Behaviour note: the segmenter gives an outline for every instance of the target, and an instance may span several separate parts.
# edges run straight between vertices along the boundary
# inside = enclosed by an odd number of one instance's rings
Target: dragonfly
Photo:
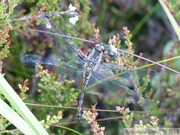
[[[143,99],[146,105],[147,105],[149,101],[141,94],[138,91],[134,90],[134,84],[135,85],[133,76],[133,72],[127,72],[121,75],[122,76],[117,76],[113,73],[111,69],[115,67],[111,64],[107,64],[104,62],[102,60],[104,56],[104,52],[107,47],[112,48],[112,46],[105,45],[105,44],[100,42],[96,43],[95,44],[92,50],[88,56],[85,55],[78,49],[70,41],[67,37],[62,37],[54,35],[48,34],[48,32],[56,33],[58,33],[64,35],[62,31],[52,19],[45,15],[45,17],[44,17],[47,22],[45,26],[41,27],[43,31],[46,31],[47,33],[48,38],[52,41],[54,46],[55,46],[57,53],[61,55],[61,60],[67,61],[69,62],[62,62],[64,61],[59,62],[45,57],[33,54],[27,54],[22,57],[21,60],[22,63],[28,66],[36,66],[36,64],[44,64],[52,66],[64,66],[69,68],[74,71],[78,71],[82,72],[83,76],[82,82],[83,80],[82,92],[81,92],[78,104],[77,113],[77,120],[80,121],[82,117],[84,105],[84,98],[86,90],[91,88],[93,87],[87,87],[94,84],[96,85],[100,85],[105,87],[109,90],[104,91],[104,97],[109,94],[114,93],[112,91],[118,90],[118,93],[114,94],[117,96],[118,95],[126,100],[126,97],[130,97],[130,99],[134,98],[135,99]],[[116,50],[109,49],[109,52],[110,56],[114,58],[117,54]],[[147,70],[139,70],[138,73],[146,75],[147,74]],[[115,98],[114,95],[112,94],[112,98]],[[154,74],[152,71],[150,74]]]

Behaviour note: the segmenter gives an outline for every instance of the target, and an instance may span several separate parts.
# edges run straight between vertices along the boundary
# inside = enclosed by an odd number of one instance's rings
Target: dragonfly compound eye
[[[103,43],[101,43],[100,42],[99,47],[102,51],[105,51],[105,47]]]

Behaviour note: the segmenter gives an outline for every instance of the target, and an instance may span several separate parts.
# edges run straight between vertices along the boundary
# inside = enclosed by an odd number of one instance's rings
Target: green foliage
[[[77,101],[76,100],[80,92],[80,90],[78,93],[78,90],[74,88],[72,88],[71,83],[72,85],[73,81],[65,80],[65,84],[63,85],[58,81],[57,76],[55,76],[47,70],[43,70],[41,65],[38,66],[38,70],[37,77],[38,77],[40,78],[40,82],[38,83],[39,89],[38,91],[40,94],[38,98],[38,103],[42,104],[64,106],[73,106],[77,105]],[[56,108],[51,108],[51,114],[58,112]],[[49,111],[49,108],[47,108],[47,111]]]
[[[101,134],[99,135],[103,134],[101,135],[105,134],[104,131],[105,131],[105,127],[101,127],[100,125],[96,120],[96,119],[98,115],[96,108],[96,103],[93,107],[92,105],[92,111],[85,111],[83,112],[83,116],[82,117],[86,120],[87,120],[90,125],[92,133],[95,135]]]
[[[9,123],[8,120],[1,116],[0,117],[1,124],[0,128],[0,132],[4,131],[8,128],[7,127],[11,125],[10,121]]]
[[[134,2],[130,0],[125,2],[121,1],[107,1],[103,0],[102,3],[87,0],[73,1],[72,5],[77,7],[76,10],[79,16],[79,20],[75,26],[68,23],[71,16],[65,13],[59,16],[54,14],[67,11],[70,2],[62,0],[48,0],[34,1],[30,0],[21,2],[17,0],[11,0],[6,3],[1,0],[0,4],[0,71],[2,74],[2,67],[6,78],[11,85],[16,91],[24,102],[28,102],[42,104],[39,108],[33,106],[29,108],[42,123],[49,133],[54,134],[66,134],[75,133],[75,130],[85,134],[90,132],[87,124],[77,123],[73,125],[68,124],[63,127],[57,125],[65,121],[72,121],[76,120],[76,111],[71,111],[70,105],[77,107],[77,102],[82,84],[75,85],[76,79],[71,81],[71,71],[69,76],[65,73],[59,77],[59,71],[44,70],[45,67],[38,66],[37,79],[31,78],[34,73],[34,68],[26,67],[20,63],[20,58],[27,53],[32,53],[44,56],[49,54],[54,46],[42,33],[34,33],[27,28],[32,28],[39,29],[42,24],[38,17],[41,13],[45,13],[50,16],[65,33],[76,37],[80,37],[86,39],[92,39],[95,26],[100,28],[100,37],[103,42],[108,40],[113,35],[120,32],[121,47],[117,42],[116,47],[127,50],[128,52],[135,53],[143,52],[145,56],[165,64],[165,65],[174,69],[180,72],[179,63],[180,49],[179,44],[173,32],[167,30],[167,26],[171,26],[165,18],[161,6],[158,2],[147,1],[141,0]],[[100,125],[96,124],[99,130],[101,126],[105,126],[105,132],[117,134],[120,128],[125,127],[139,129],[143,130],[146,127],[150,128],[167,127],[179,127],[179,112],[178,108],[180,95],[179,92],[180,78],[179,76],[160,67],[151,67],[160,73],[152,77],[148,74],[142,78],[143,84],[137,81],[140,79],[137,72],[134,77],[136,86],[141,93],[145,93],[150,82],[154,87],[145,94],[150,100],[149,110],[139,112],[122,109],[120,113],[123,115],[122,119],[116,119],[108,125],[108,121],[104,120]],[[168,9],[164,11],[168,14],[168,17],[173,23],[173,29],[178,31],[180,18],[178,6],[180,5],[179,0],[167,0],[166,5]],[[144,61],[134,59],[132,56],[122,53],[122,57],[117,58],[109,64],[119,65],[125,63],[129,69],[137,68],[140,64],[146,68],[154,65],[146,65]],[[111,109],[115,107],[108,104],[118,105],[125,105],[121,101],[120,93],[114,92],[110,98],[106,97],[100,97],[108,100],[104,103],[98,102],[104,108]],[[14,131],[15,127],[2,117],[0,117],[1,125],[0,133]],[[76,40],[71,40],[76,46],[84,51],[89,53],[87,47],[84,42]],[[89,106],[93,103],[97,102],[96,96],[92,95],[86,95],[87,99],[85,105]],[[104,115],[99,114],[101,118],[108,117],[115,115],[111,112],[108,112]],[[130,110],[141,110],[130,105]],[[19,85],[26,79],[29,79],[29,84],[25,81],[23,85]],[[150,35],[150,30],[158,30],[154,31]],[[58,110],[52,106],[59,106]],[[49,105],[49,107],[43,107],[43,105]],[[122,33],[126,36],[121,38]],[[173,22],[175,20],[178,22],[177,24]],[[62,111],[62,114],[57,112]],[[119,72],[116,74],[120,76]],[[162,30],[158,35],[157,33]],[[175,33],[179,36],[178,32]],[[157,27],[151,27],[155,25]],[[60,109],[64,107],[65,109]]]
[[[13,12],[14,7],[17,5],[18,0],[16,1],[10,1],[8,5],[5,2],[1,1],[0,4],[0,45],[1,49],[0,56],[0,74],[2,71],[2,67],[3,63],[2,60],[7,57],[7,56],[9,53],[10,40],[9,37],[9,30],[13,28],[12,27],[9,22],[10,21],[9,18],[10,16]]]
[[[52,124],[54,124],[59,123],[59,122],[62,118],[62,112],[58,112],[58,113],[57,117],[55,114],[52,118],[49,114],[46,119],[47,120],[43,120],[39,122],[44,126],[45,129],[49,129]]]
[[[130,112],[129,108],[126,108],[126,109],[123,107],[116,107],[116,109],[119,113],[123,115],[122,118],[122,120],[126,128],[130,128],[133,121],[133,118],[134,114]]]

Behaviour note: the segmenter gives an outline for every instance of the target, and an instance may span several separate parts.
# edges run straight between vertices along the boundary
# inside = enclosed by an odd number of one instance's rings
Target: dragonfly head
[[[95,43],[95,48],[99,50],[100,51],[105,51],[105,45],[102,43],[97,43],[96,45]]]

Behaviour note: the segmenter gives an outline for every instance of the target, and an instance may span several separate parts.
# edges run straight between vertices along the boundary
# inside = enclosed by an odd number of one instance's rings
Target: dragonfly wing
[[[27,66],[35,66],[37,64],[42,64],[43,65],[44,64],[54,66],[59,66],[59,63],[56,61],[49,59],[45,57],[40,56],[33,54],[28,54],[24,55],[21,59],[21,62]]]
[[[129,80],[133,80],[130,83],[126,84],[126,86],[132,89],[135,89],[136,86],[141,87],[139,86],[143,86],[146,82],[147,84],[146,88],[144,88],[143,93],[149,92],[152,87],[151,86],[151,82],[153,79],[157,74],[156,72],[152,70],[142,69],[137,69],[139,70],[135,70],[128,73],[129,72],[122,73],[122,72],[118,74],[119,77],[128,79]],[[135,83],[137,83],[137,85],[135,86],[134,82]]]
[[[54,52],[59,56],[62,61],[67,61],[71,63],[74,63],[80,65],[84,65],[86,58],[86,57],[80,50],[75,48],[75,45],[72,44],[68,38],[60,36],[57,34],[65,35],[62,31],[56,24],[55,22],[46,16],[44,14],[44,18],[42,19],[46,20],[47,24],[43,26],[41,26],[41,29],[46,32],[44,32],[45,36],[52,42],[54,48]],[[48,28],[47,26],[48,23]]]
[[[109,102],[113,103],[113,104],[118,102],[119,103],[123,103],[121,102],[128,103],[141,103],[139,104],[143,107],[148,107],[149,103],[149,100],[144,97],[135,87],[131,80],[133,78],[129,77],[132,76],[128,73],[124,74],[120,76],[119,77],[110,72],[108,72],[104,69],[101,69],[101,71],[99,67],[99,70],[94,73],[93,72],[92,78],[90,81],[88,89],[94,90],[93,87],[96,87],[97,91],[98,90],[97,92],[100,96],[101,97]],[[147,70],[142,70],[143,72],[147,74]],[[93,82],[93,80],[95,80],[98,82]],[[140,69],[139,72],[141,71]]]
[[[53,66],[57,66],[57,67],[61,65],[69,69],[70,70],[74,70],[76,72],[82,72],[83,68],[83,67],[77,65],[73,65],[66,62],[59,62],[56,60],[55,60],[48,58],[33,54],[27,54],[25,55],[21,58],[21,62],[27,66],[35,66],[36,64],[47,65]]]
[[[144,84],[144,80],[142,80],[148,76],[151,81],[156,74],[157,76],[157,72],[153,71],[154,70],[140,69],[136,69],[129,71],[125,71],[118,69],[120,68],[114,65],[108,64],[103,63],[102,65],[101,63],[102,68],[104,69],[99,72],[100,71],[96,71],[100,73],[100,74],[104,74],[105,70],[112,72],[112,73],[116,75],[114,76],[120,77],[122,81],[121,85],[123,85],[132,89],[133,91],[134,89],[134,83],[133,85],[132,80],[136,79],[136,81],[137,79],[140,85]],[[99,69],[101,69],[100,67]]]

